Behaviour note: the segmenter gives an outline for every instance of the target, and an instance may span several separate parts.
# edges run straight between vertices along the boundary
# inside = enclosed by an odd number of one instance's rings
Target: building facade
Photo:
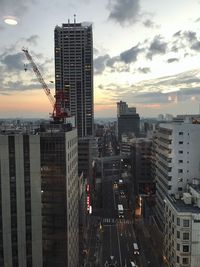
[[[164,227],[163,223],[164,219],[163,210],[164,204],[163,200],[167,194],[171,194],[177,192],[181,192],[185,189],[186,184],[194,178],[199,178],[200,174],[199,172],[200,156],[200,144],[197,140],[199,139],[200,131],[200,124],[195,124],[183,122],[177,123],[173,123],[161,123],[157,131],[154,145],[155,151],[155,168],[156,190],[156,216],[158,220],[160,227],[163,228]]]
[[[28,267],[42,267],[42,224],[41,201],[41,186],[40,163],[40,137],[37,135],[27,135],[1,134],[0,137],[0,216],[0,266],[13,267],[11,266]]]
[[[40,133],[41,143],[41,169],[42,191],[42,207],[43,229],[43,258],[44,266],[49,267],[58,266],[63,267],[70,266],[75,267],[79,266],[79,216],[78,212],[79,208],[78,204],[79,198],[78,171],[78,150],[77,133],[76,129],[67,131],[64,129],[52,129],[50,125],[50,129],[46,128],[45,132]]]
[[[140,118],[138,114],[136,112],[136,108],[134,107],[128,107],[128,104],[127,106],[126,102],[121,101],[117,103],[117,130],[118,140],[120,141],[122,140],[122,136],[123,134],[128,135],[134,135],[135,137],[139,137],[140,127]]]
[[[55,84],[56,94],[58,98],[57,103],[68,113],[75,117],[75,122],[78,132],[78,137],[93,136],[94,111],[93,110],[93,48],[92,25],[87,23],[76,23],[75,20],[73,24],[69,22],[60,27],[56,26],[54,31],[55,49]]]
[[[65,267],[70,266],[75,267],[79,267],[79,227],[78,223],[79,219],[78,203],[79,199],[78,172],[78,150],[77,131],[65,125],[44,124],[28,134],[23,131],[14,133],[14,128],[11,134],[5,133],[0,135],[0,194],[1,198],[0,213],[0,265],[8,267],[14,266],[25,267],[51,267],[56,266]]]
[[[196,183],[197,179],[193,179],[194,184],[188,185],[188,190],[181,194],[178,192],[165,198],[165,220],[164,243],[164,258],[168,267],[199,267],[200,265],[200,238],[199,234],[200,230],[200,185]]]

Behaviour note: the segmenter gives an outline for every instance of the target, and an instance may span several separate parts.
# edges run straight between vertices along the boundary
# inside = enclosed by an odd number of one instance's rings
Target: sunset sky
[[[30,67],[24,72],[24,64],[28,63],[21,49],[27,47],[41,71],[46,82],[54,95],[54,85],[50,83],[54,78],[54,27],[73,20],[76,13],[76,22],[87,21],[93,23],[94,61],[94,100],[95,117],[116,117],[116,101],[126,101],[129,106],[135,106],[139,114],[144,117],[154,117],[161,113],[181,114],[186,113],[198,113],[200,100],[200,0],[170,0],[166,1],[154,0],[48,0],[0,0],[0,114],[0,118],[17,117],[38,117],[47,118],[53,109]],[[18,25],[10,25],[4,22],[6,18],[14,18]]]

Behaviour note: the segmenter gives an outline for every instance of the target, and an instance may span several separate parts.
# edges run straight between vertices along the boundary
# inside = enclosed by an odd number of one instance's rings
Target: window
[[[189,245],[183,245],[183,252],[189,252]]]
[[[182,187],[178,187],[178,191],[182,191]]]
[[[189,240],[189,233],[188,232],[184,232],[183,235],[183,240]]]
[[[179,154],[183,154],[183,151],[181,150],[179,150]]]
[[[180,226],[180,218],[177,218],[177,225]]]
[[[180,231],[177,231],[177,238],[180,238]]]
[[[188,219],[184,219],[183,222],[183,227],[189,227],[189,220]]]
[[[183,173],[183,169],[178,169],[178,173]]]
[[[177,263],[179,263],[179,256],[177,256]]]
[[[183,258],[182,261],[183,264],[189,264],[189,258]]]
[[[181,244],[177,243],[177,251],[180,251],[180,245]]]
[[[183,141],[179,141],[179,144],[183,144]]]
[[[183,160],[180,160],[177,162],[182,163],[183,163]]]
[[[183,135],[183,132],[179,132],[179,135]]]

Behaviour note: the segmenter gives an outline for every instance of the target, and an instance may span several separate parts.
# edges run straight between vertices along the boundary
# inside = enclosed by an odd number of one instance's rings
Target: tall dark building
[[[117,103],[117,111],[118,135],[118,139],[120,142],[122,138],[122,134],[128,135],[132,134],[136,136],[134,137],[139,137],[140,127],[140,118],[138,113],[136,113],[136,108],[134,107],[128,107],[128,105],[124,102],[121,101]]]
[[[74,19],[74,23],[70,23],[62,24],[62,27],[56,26],[54,34],[55,40],[55,85],[58,105],[59,105],[73,116],[75,117],[75,122],[78,132],[78,137],[93,136],[93,123],[94,119],[93,102],[93,48],[92,25],[88,23],[77,23]]]

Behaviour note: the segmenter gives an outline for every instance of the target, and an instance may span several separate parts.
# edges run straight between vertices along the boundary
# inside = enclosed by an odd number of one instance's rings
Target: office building
[[[138,114],[136,112],[136,108],[134,107],[130,107],[130,109],[126,103],[126,102],[121,101],[117,103],[117,123],[118,125],[117,130],[118,140],[121,141],[122,139],[122,134],[129,135],[134,135],[135,137],[139,137],[140,127],[140,118]]]
[[[135,194],[146,195],[153,194],[154,192],[154,184],[152,174],[152,140],[147,138],[135,138],[134,142],[132,144],[132,149],[131,147],[132,152],[133,168],[133,177]]]
[[[40,158],[40,138],[38,135],[6,134],[0,134],[0,192],[1,202],[0,209],[0,266],[4,266],[8,267],[15,266],[26,267],[30,266],[37,267],[42,267],[42,234],[41,191]]]
[[[92,25],[89,23],[78,23],[74,20],[73,24],[69,22],[55,27],[54,35],[55,41],[55,86],[58,105],[60,105],[75,118],[75,122],[78,132],[78,137],[93,136],[94,111],[93,110],[93,48]]]
[[[78,164],[77,133],[76,129],[65,128],[65,125],[45,125],[43,129],[45,131],[40,133],[41,147],[41,169],[42,191],[42,207],[43,229],[43,257],[44,267],[58,266],[63,267],[69,266],[76,267],[78,266],[79,244],[78,205],[79,197],[78,174]]]
[[[199,180],[193,178],[193,183],[187,185],[187,189],[184,193],[177,192],[174,194],[170,195],[165,198],[165,220],[164,243],[164,258],[166,262],[166,266],[174,266],[179,267],[183,266],[188,267],[200,267],[200,253],[199,255],[200,247],[200,189]]]
[[[161,123],[156,133],[156,137],[154,139],[155,158],[154,160],[155,168],[156,190],[156,216],[158,220],[160,226],[163,230],[164,213],[163,215],[164,205],[163,200],[167,194],[172,194],[176,192],[180,192],[184,191],[186,184],[194,178],[199,178],[200,174],[199,172],[200,158],[200,142],[198,142],[200,134],[200,124],[194,124],[190,122],[175,122],[171,123]]]
[[[79,244],[78,205],[79,186],[78,185],[78,166],[77,131],[65,125],[44,124],[28,133],[28,129],[20,132],[12,130],[12,134],[5,133],[0,135],[0,160],[1,196],[2,202],[0,211],[1,217],[1,226],[0,231],[2,238],[0,241],[1,257],[0,261],[4,263],[4,266],[36,266],[51,267],[55,266],[64,267],[70,266],[75,267],[79,267]]]

